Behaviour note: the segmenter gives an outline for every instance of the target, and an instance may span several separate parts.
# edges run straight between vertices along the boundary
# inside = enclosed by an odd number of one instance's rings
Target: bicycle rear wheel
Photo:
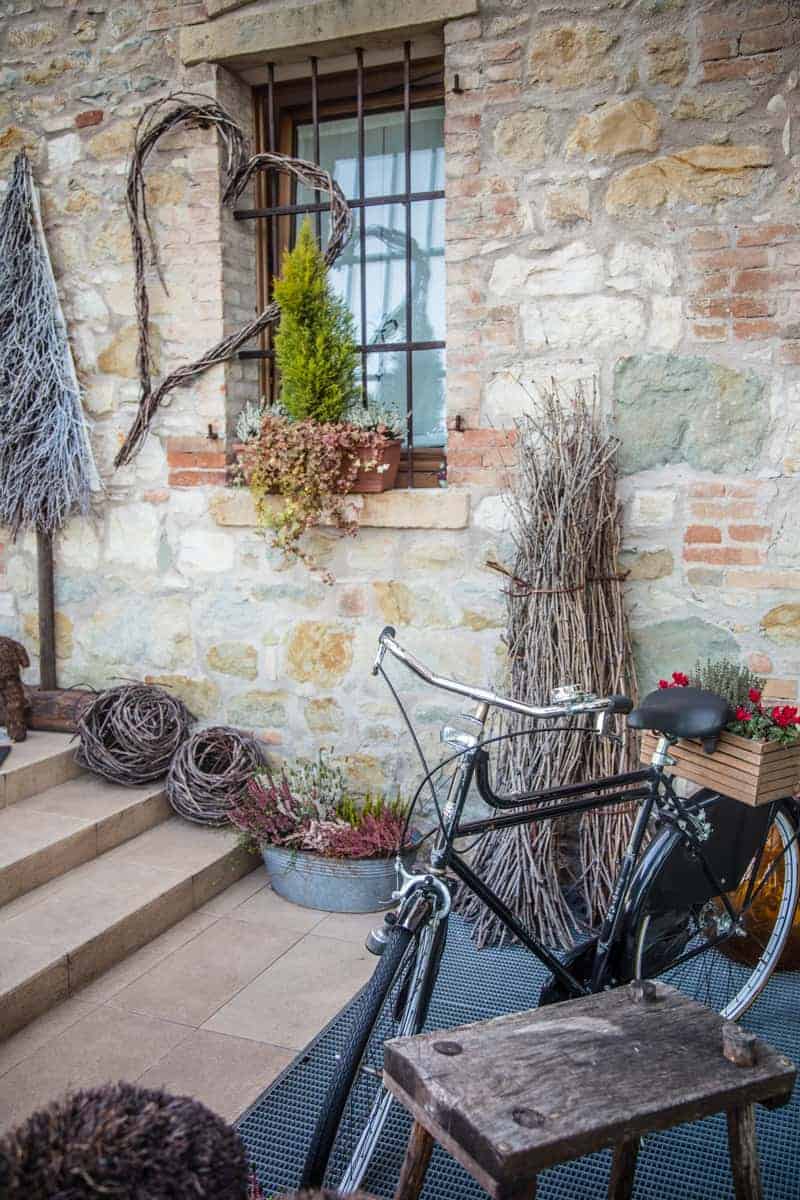
[[[792,927],[800,886],[800,859],[796,818],[788,804],[776,805],[771,820],[758,840],[758,849],[736,879],[736,887],[725,895],[733,913],[733,917],[721,895],[708,896],[684,909],[671,910],[643,904],[633,932],[632,963],[627,977],[660,979],[732,1020],[740,1018],[761,994],[778,965]],[[661,874],[670,871],[673,859],[666,857]],[[651,885],[653,892],[660,885],[656,876]]]
[[[393,929],[373,976],[356,1003],[348,1044],[340,1057],[320,1113],[301,1178],[301,1188],[329,1187],[345,1194],[357,1190],[364,1179],[377,1148],[393,1102],[382,1081],[383,1043],[391,1038],[416,1034],[422,1030],[446,938],[447,918],[426,923],[415,935],[399,927]]]

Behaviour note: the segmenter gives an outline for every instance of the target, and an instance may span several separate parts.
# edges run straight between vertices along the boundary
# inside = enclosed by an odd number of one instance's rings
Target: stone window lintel
[[[350,52],[359,47],[394,44],[411,35],[416,36],[438,29],[447,21],[473,15],[478,11],[479,0],[378,0],[320,0],[298,7],[262,10],[245,5],[242,10],[231,11],[205,23],[182,28],[180,32],[180,57],[185,66],[212,61],[239,70],[270,63],[299,62],[311,53],[323,56]]]

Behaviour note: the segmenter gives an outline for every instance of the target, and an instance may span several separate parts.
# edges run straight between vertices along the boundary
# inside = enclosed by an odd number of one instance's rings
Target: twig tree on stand
[[[49,258],[31,166],[24,150],[15,159],[11,181],[0,211],[0,525],[8,527],[14,539],[23,530],[35,530],[37,538],[39,600],[40,684],[43,690],[56,688],[53,535],[73,512],[87,512],[91,491],[99,486],[81,403],[81,394]]]

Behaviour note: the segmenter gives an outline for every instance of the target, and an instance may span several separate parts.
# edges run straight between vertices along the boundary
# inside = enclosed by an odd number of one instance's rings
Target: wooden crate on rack
[[[668,773],[714,790],[752,806],[756,806],[800,792],[800,745],[786,747],[774,742],[759,742],[725,731],[720,736],[716,750],[710,754],[705,753],[701,741],[682,739],[669,748],[669,755],[675,760],[675,766],[665,768]],[[641,760],[649,764],[657,745],[657,735],[647,731],[642,737]]]

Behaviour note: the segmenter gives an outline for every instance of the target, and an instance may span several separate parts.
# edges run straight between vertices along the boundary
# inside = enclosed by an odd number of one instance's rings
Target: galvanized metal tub
[[[294,903],[319,910],[335,912],[372,912],[392,907],[391,893],[397,888],[394,859],[333,859],[308,851],[296,851],[282,847],[263,845],[262,855],[271,885],[277,894]],[[413,849],[404,858],[408,867],[414,857]]]

